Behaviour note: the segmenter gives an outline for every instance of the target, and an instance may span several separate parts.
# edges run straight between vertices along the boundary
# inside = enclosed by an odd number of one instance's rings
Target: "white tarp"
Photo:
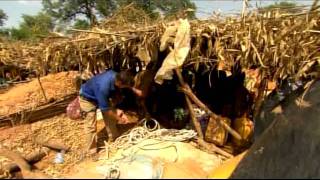
[[[173,26],[167,28],[166,31],[161,39],[160,51],[161,50],[162,51],[166,49],[168,45],[168,41],[170,41],[172,36],[175,35],[174,43],[174,47],[173,49],[168,55],[164,61],[161,67],[156,74],[155,78],[155,82],[159,84],[163,84],[163,80],[172,80],[173,70],[181,66],[184,62],[190,50],[190,25],[187,19],[183,20],[184,19],[179,19],[179,21]]]

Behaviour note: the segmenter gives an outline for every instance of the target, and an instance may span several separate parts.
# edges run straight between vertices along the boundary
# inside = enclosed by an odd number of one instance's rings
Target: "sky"
[[[8,15],[8,19],[5,23],[4,27],[13,27],[11,26],[17,27],[22,20],[21,15],[23,14],[34,15],[41,11],[42,7],[41,0],[0,0],[0,8]],[[219,11],[222,13],[233,13],[237,12],[240,13],[242,8],[242,0],[191,0],[196,4],[197,8],[196,16],[201,19],[211,16],[209,15],[214,11]],[[256,3],[262,6],[269,5],[280,0],[251,0],[251,5],[255,6]],[[292,0],[300,4],[311,5],[314,0]]]

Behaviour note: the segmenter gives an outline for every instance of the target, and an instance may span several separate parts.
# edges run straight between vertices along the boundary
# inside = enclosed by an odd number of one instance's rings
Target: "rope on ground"
[[[105,179],[118,179],[120,176],[120,170],[119,166],[118,166],[114,164],[112,164],[107,171],[106,176],[105,174]]]
[[[156,120],[152,119],[152,120],[155,124],[155,126],[151,128],[146,127],[149,120],[144,120],[143,125],[142,127],[136,127],[129,131],[129,133],[123,135],[117,138],[109,147],[112,149],[126,149],[143,141],[147,139],[154,139],[164,141],[182,142],[193,138],[197,136],[197,133],[193,130],[188,130],[184,129],[180,130],[172,129],[160,129],[160,125],[159,124]]]
[[[159,142],[146,144],[139,146],[134,152],[134,148],[128,155],[122,154],[122,158],[114,160],[110,160],[108,156],[107,158],[109,159],[107,163],[109,169],[106,169],[106,173],[105,177],[109,179],[112,178],[116,179],[120,177],[120,170],[117,164],[122,160],[132,157],[140,150],[156,150],[170,148],[174,148],[176,155],[174,162],[178,161],[178,152],[177,148],[174,144],[170,144],[164,147],[151,148],[153,145],[157,145],[164,142],[180,142],[188,140],[193,138],[197,136],[197,133],[193,130],[188,130],[184,129],[180,130],[172,129],[160,129],[159,123],[154,119],[149,120],[145,119],[138,124],[141,125],[132,129],[127,133],[119,137],[111,144],[106,147],[106,151],[112,150],[123,149],[127,149],[142,142],[143,141],[148,139],[159,140]],[[147,124],[153,123],[155,125],[151,127]],[[161,174],[160,178],[162,176],[162,172]]]

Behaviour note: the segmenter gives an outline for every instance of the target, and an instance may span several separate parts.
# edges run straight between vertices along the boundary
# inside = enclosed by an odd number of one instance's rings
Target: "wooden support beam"
[[[21,171],[23,178],[28,179],[47,179],[51,177],[49,177],[43,173],[37,170],[33,170],[31,165],[26,161],[26,159],[21,156],[20,153],[15,152],[5,149],[0,149],[0,156],[3,156],[15,162],[15,164],[17,164]]]
[[[189,98],[186,94],[185,97],[189,111],[190,111],[190,115],[193,123],[198,134],[198,135],[202,140],[204,137],[204,136],[201,129],[200,122],[199,123],[197,119],[196,119],[193,107]],[[179,81],[182,87],[187,86],[187,85],[184,81],[181,73],[179,69],[175,69],[175,71],[178,77]]]
[[[48,100],[45,93],[44,89],[40,80],[40,76],[38,75],[37,79],[41,89],[42,95],[43,95],[46,102],[48,102]]]
[[[261,109],[262,107],[265,94],[267,85],[267,80],[265,77],[261,82],[260,86],[258,90],[258,95],[255,102],[254,106],[253,119],[255,120],[261,111]]]
[[[239,133],[234,130],[228,125],[224,122],[223,123],[222,118],[214,113],[204,104],[193,94],[189,86],[187,84],[185,87],[184,85],[181,89],[194,103],[202,109],[206,111],[211,117],[218,120],[217,122],[225,129],[234,137],[238,139],[238,140],[242,140],[242,138],[239,134]]]
[[[212,153],[216,153],[221,155],[227,158],[232,158],[233,156],[234,155],[230,154],[227,152],[216,146],[212,143],[205,142],[203,139],[198,138],[197,141],[198,144],[203,147],[209,152]]]
[[[25,159],[28,163],[29,164],[33,164],[38,162],[39,161],[49,153],[49,149],[45,148],[41,148],[39,151],[35,151],[25,157]],[[15,163],[11,163],[9,164],[8,164],[3,167],[3,171],[12,172],[18,171],[19,170],[19,166]]]
[[[64,150],[66,152],[70,150],[70,147],[69,147],[61,142],[54,140],[48,140],[46,141],[42,139],[39,138],[35,140],[35,143],[51,149],[58,150]]]

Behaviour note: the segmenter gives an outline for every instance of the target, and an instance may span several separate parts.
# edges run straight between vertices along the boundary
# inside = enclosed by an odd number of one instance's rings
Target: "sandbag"
[[[218,119],[210,118],[206,131],[205,135],[205,139],[207,142],[211,142],[219,146],[223,146],[226,142],[228,137],[228,132],[220,125],[218,121],[221,121]],[[231,122],[229,118],[224,117],[223,116],[221,120],[225,122],[229,126]]]
[[[234,130],[238,132],[242,138],[242,140],[239,140],[233,137],[231,139],[232,142],[237,146],[241,147],[246,145],[246,143],[250,141],[253,135],[254,127],[253,123],[250,119],[245,117],[240,117],[242,118],[236,118],[232,124],[232,126],[234,129]]]

